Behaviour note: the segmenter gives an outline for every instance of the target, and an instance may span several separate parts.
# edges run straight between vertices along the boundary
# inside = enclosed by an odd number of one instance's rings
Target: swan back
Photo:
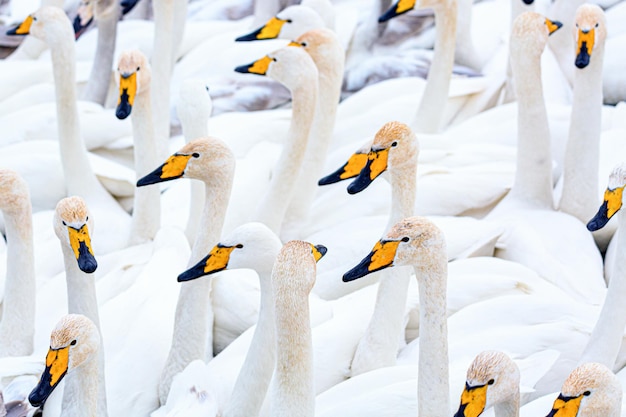
[[[622,388],[618,378],[610,369],[600,363],[584,363],[572,371],[563,384],[559,397],[555,401],[549,416],[569,415],[581,417],[601,416],[616,417],[620,415],[621,410]]]

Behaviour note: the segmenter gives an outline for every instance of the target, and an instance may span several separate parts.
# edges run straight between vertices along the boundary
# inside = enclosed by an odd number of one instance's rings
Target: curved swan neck
[[[64,417],[75,417],[96,416],[98,407],[98,384],[99,378],[98,373],[98,360],[96,355],[93,359],[88,360],[73,370],[71,374],[67,376],[63,396],[63,403],[61,415]]]
[[[515,394],[510,401],[499,403],[494,405],[494,417],[519,417],[519,410],[520,404],[519,393]]]
[[[414,131],[422,133],[435,133],[440,131],[445,112],[454,60],[457,16],[457,0],[448,0],[446,3],[435,9],[435,19],[436,31],[435,50],[422,97],[415,120],[412,126]]]
[[[158,165],[157,150],[154,141],[154,131],[152,123],[152,116],[150,91],[146,90],[136,96],[131,116],[134,141],[134,158],[136,175],[138,179],[149,173],[153,167]],[[159,187],[139,187],[135,189],[134,204],[131,222],[130,244],[136,244],[154,239],[160,225],[160,192]]]
[[[233,389],[230,401],[224,413],[224,417],[251,417],[258,416],[266,396],[271,380],[275,365],[276,351],[274,300],[272,294],[271,271],[259,272],[261,300],[257,325],[246,357]]]
[[[533,55],[511,48],[511,62],[518,105],[518,122],[517,165],[514,183],[510,195],[543,208],[553,209],[552,172],[552,163],[550,143],[550,134],[541,80],[541,53]]]
[[[578,363],[593,362],[602,363],[610,369],[614,367],[622,341],[624,330],[626,326],[626,306],[623,301],[626,296],[626,255],[623,248],[626,248],[626,214],[620,211],[618,215],[619,223],[619,231],[616,236],[618,250],[612,266],[612,275],[601,311],[588,343]]]
[[[113,59],[117,34],[117,25],[119,17],[119,6],[118,2],[111,2],[109,6],[113,9],[109,11],[103,16],[97,16],[97,22],[98,36],[95,56],[88,81],[82,93],[82,99],[104,105],[106,101],[107,96],[111,79],[111,69],[113,66]]]
[[[286,142],[273,174],[269,188],[259,205],[255,219],[265,224],[278,235],[286,211],[293,194],[298,175],[305,153],[314,116],[318,89],[317,72],[316,70],[306,74],[301,74],[301,78],[306,77],[307,81],[300,83],[298,87],[291,90],[293,99],[292,118]]]
[[[550,36],[548,45],[555,56],[561,70],[565,76],[570,86],[573,86],[574,80],[574,74],[576,69],[573,63],[575,60],[575,47],[574,36]],[[585,0],[555,0],[553,3],[549,13],[550,18],[562,22],[563,26],[560,30],[564,35],[568,35],[572,33],[577,8],[586,2]]]
[[[450,411],[449,394],[447,324],[446,296],[447,272],[447,258],[445,249],[437,252],[433,251],[430,255],[426,265],[415,266],[415,272],[419,285],[420,319],[419,341],[418,412],[419,417],[440,417],[449,416]]]
[[[31,300],[36,291],[36,283],[34,265],[33,233],[31,208],[30,204],[25,204],[17,211],[19,215],[14,215],[4,212],[7,243],[7,266],[2,320],[0,322],[0,357],[30,355],[33,351],[33,343],[35,320],[35,304]]]
[[[395,168],[391,174],[391,181],[392,205],[389,219],[386,230],[388,230],[399,221],[407,217],[413,216],[415,211],[416,187],[417,161],[415,160],[401,168]]]
[[[599,192],[598,192],[601,125],[603,96],[602,77],[604,46],[598,43],[593,52],[593,56],[587,68],[575,70],[574,81],[574,93],[570,125],[569,136],[565,152],[563,172],[563,192],[559,206],[560,210],[572,215],[585,222],[595,214],[597,208]]]

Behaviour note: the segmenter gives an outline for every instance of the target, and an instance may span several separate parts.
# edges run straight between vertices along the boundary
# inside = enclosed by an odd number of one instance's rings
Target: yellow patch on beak
[[[396,255],[397,249],[401,241],[378,241],[372,251],[371,261],[368,267],[368,271],[375,271],[392,265]]]
[[[609,189],[605,190],[604,199],[607,204],[607,217],[610,219],[615,213],[621,209],[622,203],[622,196],[624,187],[620,187],[613,190]]]
[[[576,417],[580,407],[580,405],[583,395],[575,397],[564,397],[560,395],[555,401],[553,405],[553,409],[549,415],[553,417]]]
[[[69,238],[71,246],[77,260],[80,256],[80,251],[81,241],[86,246],[90,254],[94,255],[91,245],[91,243],[87,225],[85,224],[78,230],[72,227],[68,227]]]
[[[126,94],[128,103],[133,106],[137,88],[136,75],[138,75],[134,72],[126,77],[120,75],[119,92],[118,105],[121,103],[123,94]]]
[[[204,269],[204,273],[207,274],[225,269],[227,267],[232,251],[238,246],[223,246],[219,244],[212,249],[207,258],[206,263]]]
[[[416,0],[399,0],[396,6],[396,14],[404,13],[405,12],[410,10],[414,8],[416,4]]]
[[[48,353],[46,357],[46,368],[49,368],[49,372],[51,377],[50,382],[50,386],[54,387],[65,374],[67,372],[69,364],[69,352],[70,346],[66,346],[68,347],[58,349],[54,349],[50,348]]]
[[[586,33],[579,29],[577,38],[577,54],[580,54],[583,47],[583,43],[586,43],[587,55],[591,56],[594,47],[595,39],[595,31],[593,28]]]
[[[184,170],[185,170],[189,160],[193,155],[174,154],[168,158],[162,168],[161,179],[173,178],[177,178],[183,175]]]
[[[266,74],[273,59],[268,56],[266,56],[256,61],[248,68],[248,72],[257,74],[261,75],[265,75]]]
[[[354,153],[349,159],[344,168],[344,172],[340,176],[341,179],[346,179],[351,178],[357,176],[366,165],[368,160],[368,154],[364,153]]]
[[[388,160],[389,148],[376,151],[371,151],[368,155],[368,160],[371,160],[372,162],[370,166],[370,179],[373,180],[379,176],[383,172],[387,169],[388,164]]]
[[[327,249],[323,246],[316,246],[312,244],[311,243],[312,253],[316,262],[318,262],[326,253]]]
[[[303,47],[305,46],[300,43],[295,41],[291,41],[287,46]]]
[[[287,21],[287,20],[280,19],[276,17],[272,17],[263,27],[257,36],[257,39],[261,40],[262,39],[275,39],[278,37],[283,26]]]
[[[29,34],[31,26],[33,22],[33,17],[30,15],[26,17],[26,19],[14,30],[14,34],[19,35],[25,35]]]
[[[486,398],[488,385],[486,385],[467,388],[467,384],[461,396],[461,407],[465,406],[463,412],[463,417],[478,417],[483,412],[486,405]]]
[[[555,32],[562,27],[562,23],[550,20],[551,19],[546,19],[546,25],[548,29],[549,33],[549,35],[551,35]]]

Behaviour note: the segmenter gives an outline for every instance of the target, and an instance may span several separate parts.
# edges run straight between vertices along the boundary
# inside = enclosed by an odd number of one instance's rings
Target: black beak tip
[[[97,262],[94,257],[83,261],[79,262],[79,266],[82,271],[86,273],[92,273],[96,271],[98,264],[97,266]]]
[[[326,247],[322,245],[317,245],[315,246],[318,251],[322,256],[326,255],[327,251],[328,251],[327,247]]]
[[[234,70],[235,72],[244,73],[249,73],[249,71],[248,71],[251,65],[249,64],[245,64],[247,65],[242,65],[235,68]]]
[[[378,18],[378,22],[381,23],[383,23],[389,20],[398,15],[395,11],[395,8],[397,7],[394,6]]]
[[[357,273],[353,270],[347,272],[343,275],[342,280],[344,282],[350,282],[362,277],[363,275]]]
[[[529,5],[533,4],[534,2],[534,0],[523,0],[524,4]]]
[[[6,35],[20,35],[22,34],[18,34],[17,31],[19,26],[17,26],[12,29],[10,29],[6,31]]]
[[[553,21],[553,24],[559,29],[563,27],[563,23],[559,21]],[[532,3],[532,0],[531,1],[529,4]]]
[[[43,389],[39,386],[35,387],[28,397],[29,403],[34,407],[42,407],[45,403],[50,393],[46,391],[48,390]]]
[[[116,111],[116,117],[121,120],[125,119],[130,115],[132,110],[132,106],[128,103],[119,103],[121,104],[117,106]]]
[[[576,67],[580,69],[583,69],[589,65],[589,58],[584,56],[578,55],[575,62]]]
[[[247,42],[257,40],[256,37],[256,33],[250,33],[236,38],[235,41],[238,42]]]
[[[185,282],[190,281],[199,277],[197,274],[193,273],[193,270],[187,270],[179,275],[177,278],[177,282]]]

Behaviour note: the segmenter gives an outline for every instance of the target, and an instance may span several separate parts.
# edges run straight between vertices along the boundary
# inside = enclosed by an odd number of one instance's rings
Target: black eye
[[[33,17],[33,21],[37,21],[37,17]]]
[[[62,221],[62,223],[64,226],[68,226],[67,225],[65,221]]]
[[[578,28],[579,26],[577,22],[575,26]]]
[[[597,29],[599,27],[599,23],[596,23],[595,26]]]
[[[277,62],[277,59],[276,58],[272,58],[273,61],[276,62]]]
[[[140,69],[139,65],[136,70],[137,71],[141,70]]]
[[[239,248],[243,248],[243,245],[242,244],[238,244],[234,247]]]
[[[408,237],[404,237],[400,240],[403,242],[409,242],[410,238]]]
[[[490,379],[488,382],[488,385],[492,385],[496,382],[495,381],[494,379]]]
[[[309,45],[305,42],[303,42],[300,44],[304,47],[307,47]]]
[[[292,20],[291,19],[287,19],[286,22],[287,23],[292,23]]]
[[[77,341],[76,340],[72,340],[70,344],[71,345],[76,345]]]
[[[391,145],[392,147],[396,147],[398,145],[397,141],[394,141]]]
[[[588,396],[592,393],[590,391],[586,391],[583,393],[584,396]]]
[[[199,156],[199,153],[194,153],[193,152],[192,157],[197,158],[199,158],[200,154]]]

